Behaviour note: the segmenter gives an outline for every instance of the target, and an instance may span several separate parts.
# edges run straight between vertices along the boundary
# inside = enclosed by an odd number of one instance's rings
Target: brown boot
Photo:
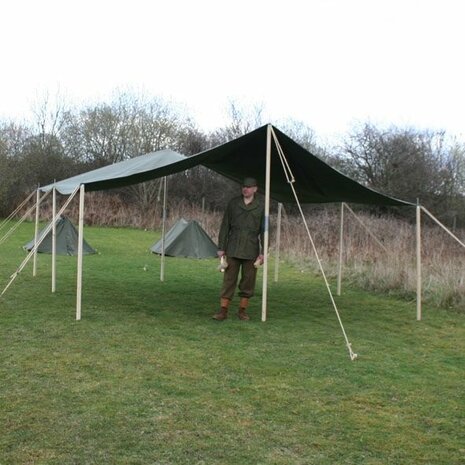
[[[238,316],[240,320],[246,321],[250,320],[250,318],[246,311],[247,308],[249,303],[249,299],[244,297],[243,296],[240,300],[240,302]]]
[[[219,311],[220,312],[215,313],[212,318],[218,321],[222,321],[226,319],[227,319],[228,313],[228,309],[230,301],[230,300],[225,298],[221,298],[220,303],[221,307]]]

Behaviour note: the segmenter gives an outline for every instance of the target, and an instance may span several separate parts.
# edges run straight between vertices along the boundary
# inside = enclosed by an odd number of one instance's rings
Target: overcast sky
[[[445,130],[450,134],[464,138],[465,80],[463,49],[465,43],[464,2],[460,0],[227,0],[75,0],[16,0],[2,3],[0,36],[2,68],[0,91],[0,117],[28,119],[32,106],[45,95],[60,95],[71,104],[79,106],[98,101],[110,101],[112,94],[122,89],[134,89],[150,96],[158,96],[184,105],[203,131],[221,126],[226,120],[229,101],[263,105],[268,121],[289,118],[299,120],[310,126],[323,138],[347,133],[353,124],[368,121],[378,124]]]

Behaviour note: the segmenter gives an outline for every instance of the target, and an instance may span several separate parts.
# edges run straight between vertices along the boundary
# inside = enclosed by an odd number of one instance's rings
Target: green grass
[[[457,465],[465,463],[465,407],[464,384],[465,352],[465,314],[424,308],[424,321],[416,322],[415,304],[351,289],[336,299],[345,329],[359,359],[350,361],[342,333],[320,277],[282,265],[279,283],[270,282],[267,323],[261,323],[261,278],[250,311],[253,320],[243,323],[233,316],[222,323],[210,319],[217,306],[222,275],[216,271],[216,260],[166,259],[165,282],[159,280],[160,259],[147,251],[157,238],[152,232],[127,229],[86,228],[85,237],[101,254],[84,258],[84,285],[82,321],[75,321],[76,258],[58,256],[57,293],[50,293],[50,256],[39,255],[38,277],[32,278],[30,264],[0,300],[0,464],[125,464],[277,464]],[[25,255],[20,246],[32,237],[32,224],[24,224],[10,241],[0,246],[0,284],[2,289]]]

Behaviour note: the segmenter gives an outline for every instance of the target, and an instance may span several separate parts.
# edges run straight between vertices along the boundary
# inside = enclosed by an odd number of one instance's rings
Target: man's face
[[[249,186],[251,187],[246,186],[242,186],[242,195],[247,198],[254,196],[254,195],[257,191],[257,186]]]

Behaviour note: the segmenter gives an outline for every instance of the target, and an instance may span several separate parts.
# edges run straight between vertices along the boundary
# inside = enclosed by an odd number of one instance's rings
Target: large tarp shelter
[[[234,140],[190,157],[185,157],[170,150],[165,150],[127,160],[39,188],[44,192],[56,188],[61,194],[71,194],[79,185],[84,184],[86,192],[126,186],[169,175],[202,165],[230,179],[239,182],[246,176],[256,177],[261,192],[265,191],[267,150],[267,129],[271,127],[286,157],[288,167],[294,177],[293,183],[301,203],[348,202],[377,205],[411,205],[410,203],[384,195],[364,186],[341,173],[318,158],[282,132],[270,125],[266,125]],[[271,144],[270,151],[270,196],[280,202],[295,202],[279,156],[277,144]]]
[[[262,322],[266,319],[268,262],[267,260],[270,198],[283,202],[290,202],[300,204],[311,203],[346,202],[377,205],[404,206],[413,204],[377,192],[358,183],[331,167],[273,126],[268,124],[234,140],[193,156],[179,159],[179,154],[173,155],[173,151],[162,151],[166,157],[162,157],[153,164],[144,162],[144,156],[87,173],[40,188],[43,192],[55,189],[61,193],[75,195],[79,188],[80,196],[80,208],[79,231],[81,240],[83,236],[84,195],[86,190],[91,191],[120,187],[166,176],[202,165],[230,179],[239,182],[248,175],[257,178],[259,188],[265,196],[265,228],[262,303]],[[78,284],[76,318],[81,318],[82,253],[78,257]],[[340,320],[326,277],[323,272],[327,288],[339,319]],[[346,337],[351,359],[356,358]],[[307,231],[313,244],[307,225]]]

